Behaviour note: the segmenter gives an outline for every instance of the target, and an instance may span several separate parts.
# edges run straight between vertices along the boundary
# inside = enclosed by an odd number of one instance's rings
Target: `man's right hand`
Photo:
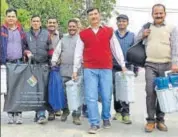
[[[172,65],[172,69],[171,67],[172,71],[172,72],[177,73],[178,73],[178,65]]]
[[[124,74],[127,70],[127,68],[126,67],[122,67],[122,71]]]
[[[25,50],[24,53],[28,58],[31,58],[33,55],[31,51],[27,50]]]
[[[73,80],[77,80],[78,74],[77,76],[77,72],[73,72],[72,77]]]
[[[144,39],[145,37],[149,36],[149,35],[151,31],[150,29],[145,29],[143,32],[142,38]]]
[[[56,62],[52,61],[51,63],[51,67],[53,67],[57,65]]]

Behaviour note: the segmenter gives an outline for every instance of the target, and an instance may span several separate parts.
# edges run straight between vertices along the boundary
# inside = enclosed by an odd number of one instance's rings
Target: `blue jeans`
[[[90,125],[92,126],[94,125],[99,126],[100,122],[100,119],[98,107],[98,92],[100,92],[99,94],[101,95],[102,103],[102,114],[101,116],[103,120],[109,120],[111,116],[110,113],[111,104],[112,94],[112,70],[108,69],[84,69],[84,82],[85,94],[86,102],[88,109],[88,117]],[[98,86],[100,86],[100,91],[98,91]]]

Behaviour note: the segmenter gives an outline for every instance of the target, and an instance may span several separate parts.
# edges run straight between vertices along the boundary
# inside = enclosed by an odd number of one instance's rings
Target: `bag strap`
[[[152,23],[148,22],[147,23],[143,25],[143,29],[149,29]],[[147,37],[143,39],[138,42],[138,43],[141,42],[143,42],[146,38],[147,40]]]
[[[145,29],[149,29],[151,25],[150,21],[149,23],[148,21],[147,23],[143,25],[144,30]]]

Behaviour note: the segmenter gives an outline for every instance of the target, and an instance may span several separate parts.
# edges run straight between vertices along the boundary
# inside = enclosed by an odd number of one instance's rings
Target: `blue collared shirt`
[[[9,28],[8,32],[8,36],[7,51],[7,59],[10,60],[14,60],[22,58],[22,46],[20,33],[17,28],[14,30],[10,30]]]

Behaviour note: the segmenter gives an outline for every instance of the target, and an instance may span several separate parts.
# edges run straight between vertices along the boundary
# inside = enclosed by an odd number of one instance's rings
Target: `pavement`
[[[167,132],[162,132],[155,129],[155,131],[151,133],[145,133],[144,131],[145,119],[147,115],[146,114],[146,103],[145,99],[146,95],[145,93],[145,89],[144,70],[141,70],[139,76],[135,79],[136,83],[135,88],[136,99],[135,103],[131,103],[131,118],[133,122],[134,123],[130,125],[126,125],[121,123],[117,121],[111,121],[112,125],[111,129],[104,129],[99,132],[95,135],[91,135],[87,133],[89,126],[87,119],[83,118],[81,118],[82,122],[82,126],[77,126],[72,123],[72,119],[71,115],[69,116],[67,121],[65,122],[61,122],[59,117],[54,121],[48,123],[44,125],[40,125],[33,122],[33,120],[35,113],[33,112],[24,112],[23,115],[24,123],[21,125],[8,125],[7,122],[7,115],[5,112],[1,112],[1,137],[178,137],[178,113],[168,114],[167,114],[165,118],[169,131]],[[2,95],[1,97],[1,106],[2,108],[4,102],[3,97]],[[113,104],[112,107],[111,114],[114,115]],[[101,110],[101,104],[99,103],[100,112]]]

